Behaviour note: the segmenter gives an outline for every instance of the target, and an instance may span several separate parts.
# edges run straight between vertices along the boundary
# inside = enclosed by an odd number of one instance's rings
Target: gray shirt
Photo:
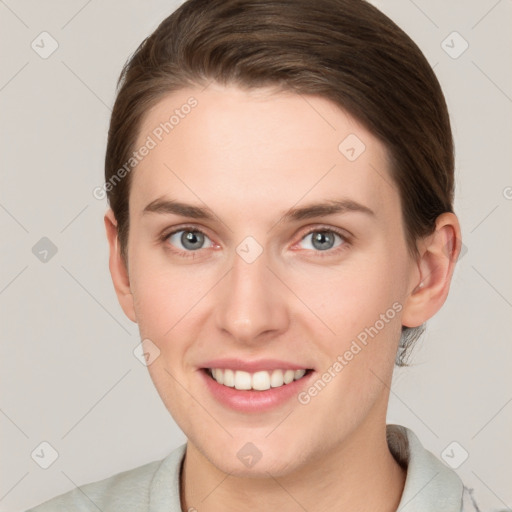
[[[131,512],[182,512],[180,501],[180,471],[186,448],[186,442],[174,450],[165,458],[114,475],[102,480],[86,484],[51,499],[27,512],[70,512],[74,511]],[[394,457],[407,471],[406,481],[400,502],[397,510],[401,512],[480,512],[474,501],[470,490],[465,487],[456,473],[423,447],[416,435],[408,428],[397,425],[387,425],[387,440],[390,450]]]

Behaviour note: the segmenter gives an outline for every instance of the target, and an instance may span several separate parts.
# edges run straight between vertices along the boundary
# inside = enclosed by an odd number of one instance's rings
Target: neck
[[[181,482],[182,510],[197,509],[202,512],[250,510],[256,512],[272,509],[282,512],[293,512],[305,510],[326,511],[338,510],[390,512],[397,510],[403,490],[406,474],[390,453],[387,443],[385,421],[377,425],[360,426],[337,448],[326,447],[325,452],[319,450],[316,457],[307,461],[295,471],[280,477],[243,478],[227,474],[214,467],[189,440],[183,466]]]

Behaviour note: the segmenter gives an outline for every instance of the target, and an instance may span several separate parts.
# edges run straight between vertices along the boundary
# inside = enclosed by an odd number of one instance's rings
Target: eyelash
[[[324,251],[313,251],[317,253],[319,258],[328,257],[338,253],[346,249],[351,244],[351,239],[346,232],[335,228],[324,226],[315,227],[303,234],[299,241],[302,241],[304,238],[312,233],[320,232],[325,233],[335,233],[343,240],[342,244],[335,248]],[[164,234],[160,237],[161,242],[165,245],[166,249],[170,250],[174,254],[176,254],[181,257],[190,258],[194,258],[196,254],[201,250],[191,251],[184,251],[173,248],[174,249],[169,249],[170,245],[168,242],[169,237],[181,231],[198,232],[209,238],[210,238],[204,231],[194,226],[186,225]]]

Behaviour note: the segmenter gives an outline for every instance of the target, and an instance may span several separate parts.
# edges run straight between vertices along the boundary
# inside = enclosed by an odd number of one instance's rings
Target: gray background
[[[137,326],[125,318],[115,295],[108,269],[108,255],[103,223],[106,201],[93,198],[92,189],[101,184],[107,129],[117,79],[123,63],[149,33],[179,4],[171,1],[7,1],[0,1],[2,65],[0,71],[1,143],[0,224],[1,228],[0,299],[2,345],[0,415],[1,445],[0,511],[20,511],[75,487],[163,457],[186,440],[160,401],[145,367],[132,353],[139,341]],[[449,103],[456,145],[456,210],[460,218],[467,253],[460,258],[447,304],[431,322],[415,353],[412,368],[396,371],[392,387],[388,421],[412,427],[426,447],[440,458],[447,445],[451,463],[463,460],[464,450],[470,455],[456,470],[485,511],[512,507],[511,464],[512,446],[511,307],[512,205],[511,146],[512,72],[510,67],[512,6],[511,0],[450,1],[384,0],[374,2],[416,41],[434,67]],[[34,40],[39,52],[51,49],[49,36],[38,36],[46,30],[60,46],[46,59],[30,47]],[[58,248],[55,255],[43,253],[45,236]],[[48,442],[59,456],[46,470],[39,465],[51,462],[51,449],[40,443]],[[470,45],[460,56],[465,41]]]

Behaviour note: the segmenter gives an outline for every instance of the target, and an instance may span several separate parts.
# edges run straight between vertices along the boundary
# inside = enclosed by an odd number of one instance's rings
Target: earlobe
[[[456,262],[461,248],[461,240],[460,225],[455,214],[447,212],[439,216],[436,221],[436,228],[434,232],[419,243],[419,250],[420,254],[417,263],[419,278],[412,285],[412,289],[405,302],[402,319],[402,324],[407,327],[417,327],[433,316],[443,305],[447,297]]]
[[[133,296],[130,287],[130,282],[128,270],[124,261],[121,255],[118,236],[117,223],[113,212],[110,207],[105,214],[104,220],[109,247],[109,267],[114,287],[120,304],[127,317],[134,322],[137,323],[134,307]]]

